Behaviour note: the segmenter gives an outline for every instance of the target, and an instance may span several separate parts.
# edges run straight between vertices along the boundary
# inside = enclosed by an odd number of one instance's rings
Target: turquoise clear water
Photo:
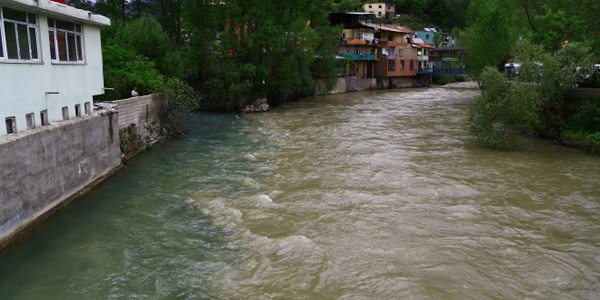
[[[544,140],[528,139],[520,152],[500,152],[473,146],[464,129],[465,110],[477,91],[472,90],[437,88],[332,95],[291,103],[272,109],[269,113],[249,115],[197,114],[190,117],[188,134],[158,146],[132,160],[127,167],[45,223],[32,234],[0,254],[0,299],[526,299],[596,299],[600,292],[600,158],[575,149],[563,148]]]

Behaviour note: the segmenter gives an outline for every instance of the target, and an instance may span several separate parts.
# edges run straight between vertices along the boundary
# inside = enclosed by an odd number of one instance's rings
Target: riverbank
[[[8,246],[16,240],[26,235],[52,215],[63,208],[120,169],[125,161],[146,147],[160,141],[163,137],[159,117],[162,98],[157,95],[146,95],[103,104],[104,109],[95,111],[90,115],[76,118],[6,136],[0,137],[0,175],[3,179],[0,183],[0,198],[2,205],[0,212],[0,250]]]

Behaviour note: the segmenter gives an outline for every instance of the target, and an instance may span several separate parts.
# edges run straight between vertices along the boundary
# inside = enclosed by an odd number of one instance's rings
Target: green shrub
[[[115,44],[103,45],[102,50],[104,60],[104,80],[107,87],[114,88],[114,90],[107,90],[106,94],[98,97],[99,100],[116,100],[130,97],[130,93],[133,87],[137,86],[140,94],[147,94],[157,90],[162,85],[163,77],[156,69],[154,64],[146,57],[136,54],[133,50],[127,49]]]

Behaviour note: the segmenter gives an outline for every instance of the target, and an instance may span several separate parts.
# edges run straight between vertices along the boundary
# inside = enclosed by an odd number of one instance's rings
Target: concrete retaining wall
[[[158,121],[158,118],[160,110],[160,97],[155,94],[136,97],[134,97],[122,100],[114,101],[115,107],[119,114],[118,128],[122,129],[133,126],[134,127],[142,128],[144,124],[153,121]]]
[[[121,153],[119,147],[118,118],[115,111],[104,111],[80,118],[76,118],[12,135],[0,137],[0,220],[0,248],[4,247],[14,238],[30,226],[43,219],[55,209],[67,203],[81,192],[119,168],[121,164]]]
[[[346,77],[339,77],[336,82],[332,90],[327,90],[326,85],[324,80],[316,80],[316,94],[336,94],[350,92],[381,89],[400,88],[411,87],[415,86],[415,77],[401,77],[377,79],[373,78],[364,79],[352,76]]]
[[[112,102],[117,106],[113,107],[118,111],[119,117],[118,125],[121,145],[121,149],[124,154],[126,159],[136,155],[139,151],[161,139],[161,126],[159,117],[161,109],[161,102],[165,99],[157,94],[129,98]]]
[[[326,87],[325,81],[321,79],[316,80],[316,94],[337,94],[342,93],[359,91],[372,90],[377,89],[377,80],[373,78],[366,79],[362,79],[354,76],[350,76],[346,77],[341,77],[337,78],[336,82],[332,90],[327,90]]]

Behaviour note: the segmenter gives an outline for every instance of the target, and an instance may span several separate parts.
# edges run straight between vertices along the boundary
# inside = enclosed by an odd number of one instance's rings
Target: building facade
[[[375,66],[377,58],[378,46],[378,42],[375,38],[375,34],[372,28],[359,24],[359,26],[344,29],[342,33],[342,39],[337,51],[337,55],[346,58],[352,62],[349,66],[347,76],[355,76],[363,79],[375,77]]]
[[[395,5],[387,3],[366,3],[368,4],[363,4],[363,9],[365,12],[372,13],[374,14],[376,18],[391,18],[395,16],[396,14]]]
[[[378,64],[376,66],[376,76],[381,77],[397,77],[416,76],[418,67],[417,64],[417,50],[410,42],[410,38],[415,32],[411,29],[400,25],[380,24],[373,24],[371,23],[366,25],[374,29],[376,33],[375,37],[378,41],[379,51],[380,55]]]
[[[422,30],[417,30],[414,35],[415,38],[419,38],[420,39],[426,44],[436,47],[434,40],[435,40],[435,35],[439,32],[434,28],[425,28]]]
[[[75,117],[91,114],[93,107],[93,96],[104,93],[103,73],[100,34],[100,27],[111,25],[108,18],[52,1],[44,0],[0,0],[0,87],[0,136],[15,133]]]

